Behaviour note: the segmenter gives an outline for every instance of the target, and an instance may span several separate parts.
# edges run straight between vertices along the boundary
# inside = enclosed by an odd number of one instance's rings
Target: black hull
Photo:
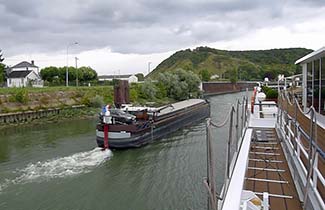
[[[199,122],[206,118],[210,116],[210,107],[208,103],[201,105],[193,110],[190,111],[176,117],[169,117],[168,122],[163,125],[158,126],[154,128],[149,132],[147,132],[141,135],[135,136],[134,135],[129,138],[125,139],[109,139],[108,142],[110,148],[123,149],[131,148],[135,148],[143,146],[155,140],[161,139],[163,137],[169,134],[178,130],[183,127]],[[99,136],[96,137],[97,145],[100,147],[104,147],[104,139]]]

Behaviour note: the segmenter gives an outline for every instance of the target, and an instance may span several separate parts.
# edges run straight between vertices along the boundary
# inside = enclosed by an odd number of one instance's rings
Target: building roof
[[[324,56],[325,56],[325,47],[322,48],[311,53],[299,59],[294,63],[296,64],[300,64],[309,62],[320,58]]]
[[[9,72],[8,78],[24,78],[32,72],[32,70],[28,70],[24,71],[12,71],[10,74]]]
[[[21,68],[32,67],[36,68],[34,67],[38,68],[38,66],[36,66],[33,64],[26,61],[23,61],[19,63],[14,66],[10,67],[13,68]]]
[[[124,78],[128,78],[132,76],[132,74],[127,74],[129,75],[102,75],[98,76],[98,79],[117,79]]]

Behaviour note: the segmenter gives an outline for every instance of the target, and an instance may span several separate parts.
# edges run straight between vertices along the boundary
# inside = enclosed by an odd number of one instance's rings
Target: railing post
[[[297,145],[296,139],[297,135],[297,128],[298,130],[297,125],[297,109],[298,103],[297,105],[297,100],[294,100],[294,110],[295,114],[294,119],[294,148],[296,151]]]
[[[207,119],[206,132],[207,161],[207,181],[209,193],[208,200],[208,209],[215,210],[217,210],[216,191],[215,179],[215,167],[213,153],[213,149],[211,143],[211,132],[210,128],[211,124],[210,119],[211,118]]]
[[[312,156],[314,156],[313,153],[313,145],[314,127],[314,111],[313,107],[311,107],[310,116],[310,131],[309,142],[308,159],[308,168],[307,172],[306,181],[304,192],[304,208],[302,209],[306,209],[306,204],[308,197],[308,193],[310,186],[310,181],[313,169],[313,160]]]
[[[282,124],[283,112],[284,108],[283,105],[283,96],[281,92],[281,105],[280,118],[280,126],[282,129]]]
[[[235,144],[236,148],[236,151],[238,151],[238,144],[239,138],[239,134],[238,129],[239,131],[238,127],[239,129],[239,105],[240,101],[238,100],[237,100],[236,115],[236,126],[235,124],[236,132],[236,146]]]
[[[287,129],[288,123],[288,118],[289,120],[288,115],[288,109],[289,103],[287,95],[285,93],[284,98],[285,96],[286,106],[284,118],[286,119],[284,119],[285,123],[284,128],[285,135],[288,136],[288,127]]]
[[[313,168],[313,189],[316,190],[317,190],[317,185],[318,175],[316,171],[316,170],[318,167],[318,155],[316,152],[315,157]],[[316,148],[315,149],[316,151]]]
[[[241,138],[243,135],[244,127],[244,123],[245,109],[245,97],[243,97],[242,103],[242,107],[241,122],[241,132],[242,130],[241,134]]]
[[[230,177],[230,168],[231,160],[230,162],[231,150],[232,134],[233,121],[233,117],[234,107],[232,106],[230,113],[230,117],[229,134],[227,148],[227,166],[226,173],[227,181]]]
[[[301,139],[301,133],[302,132],[298,131],[297,142],[298,140],[299,146],[297,143],[297,150],[296,148],[297,153],[297,157],[300,159],[301,159],[300,156],[300,150],[301,150],[299,145],[301,145],[302,144]]]

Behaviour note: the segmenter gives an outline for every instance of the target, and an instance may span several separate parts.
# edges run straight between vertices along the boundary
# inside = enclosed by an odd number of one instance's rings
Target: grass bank
[[[57,87],[35,88],[0,88],[0,113],[6,113],[23,111],[27,111],[43,109],[56,108],[63,108],[70,107],[74,105],[85,105],[89,107],[99,107],[106,103],[113,103],[113,86],[95,86],[93,87]]]

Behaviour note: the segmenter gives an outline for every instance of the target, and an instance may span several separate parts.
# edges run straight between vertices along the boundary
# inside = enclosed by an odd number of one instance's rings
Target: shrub
[[[90,98],[91,98],[89,94],[86,94],[82,97],[81,102],[81,103],[87,106],[90,106]]]
[[[90,104],[88,104],[92,107],[99,108],[103,106],[104,105],[104,101],[102,96],[96,95],[96,96],[90,99]]]
[[[266,94],[269,90],[271,90],[271,88],[269,88],[269,87],[264,85],[264,86],[261,87],[263,92]]]
[[[138,93],[136,89],[132,88],[130,90],[130,101],[132,102],[136,102],[138,99]]]
[[[266,93],[266,98],[269,99],[273,99],[278,97],[278,92],[277,91],[273,89],[269,89]]]
[[[154,99],[157,92],[156,86],[151,82],[153,81],[148,81],[148,80],[146,81],[142,84],[141,91],[142,92],[145,99]]]
[[[18,102],[23,104],[27,104],[28,100],[28,91],[24,88],[19,88],[16,92],[10,99],[11,102]]]

